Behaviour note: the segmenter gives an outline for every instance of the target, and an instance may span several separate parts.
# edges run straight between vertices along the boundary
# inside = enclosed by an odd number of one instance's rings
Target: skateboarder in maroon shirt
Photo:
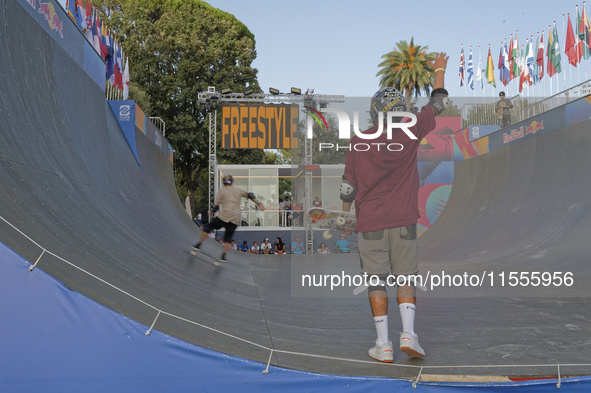
[[[444,75],[448,57],[443,53],[438,53],[432,65],[436,77],[429,103],[416,116],[416,125],[407,128],[418,138],[413,140],[401,129],[394,129],[390,140],[385,132],[372,141],[370,150],[352,148],[347,152],[345,170],[341,187],[341,198],[343,202],[343,211],[349,211],[354,201],[357,221],[356,228],[362,273],[379,278],[368,286],[369,299],[377,332],[376,345],[369,350],[369,356],[381,362],[393,362],[392,344],[388,337],[388,303],[387,286],[391,284],[393,277],[418,275],[416,225],[419,216],[418,203],[419,178],[417,164],[417,153],[421,140],[435,128],[435,117],[444,110],[448,102],[447,92],[444,88]],[[411,357],[425,357],[425,352],[420,346],[414,328],[416,293],[415,282],[411,280],[397,287],[397,297],[402,323],[402,332],[400,336],[400,349]],[[406,110],[405,99],[399,91],[391,87],[379,90],[371,100],[370,115],[375,126],[367,130],[366,134],[375,134],[381,117],[385,126],[387,113]],[[350,146],[368,141],[356,136],[351,139]],[[383,147],[393,143],[400,148],[391,150]],[[394,122],[401,123],[402,117],[396,118],[394,113]]]

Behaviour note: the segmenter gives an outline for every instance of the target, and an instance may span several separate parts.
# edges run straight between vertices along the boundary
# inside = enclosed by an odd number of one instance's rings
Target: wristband
[[[439,69],[435,69],[434,72],[443,71],[445,72],[445,68],[437,68]]]

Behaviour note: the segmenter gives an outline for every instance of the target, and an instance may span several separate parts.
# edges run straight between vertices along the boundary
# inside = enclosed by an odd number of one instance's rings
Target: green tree
[[[175,150],[175,164],[181,175],[179,186],[186,188],[186,193],[190,198],[194,212],[196,192],[207,193],[208,184],[202,180],[208,168],[209,133],[207,112],[198,104],[198,92],[207,91],[208,86],[214,86],[219,90],[227,87],[238,93],[249,89],[260,91],[256,77],[257,71],[251,65],[256,56],[254,35],[232,15],[215,8],[200,0],[95,0],[94,2],[115,32],[129,58],[131,83],[135,86],[130,92],[130,99],[138,99],[139,104],[151,107],[150,116],[159,116],[166,122],[167,138]],[[241,164],[260,162],[264,153],[259,150],[218,150],[219,161]]]
[[[429,95],[430,89],[434,83],[434,73],[432,67],[432,62],[435,58],[435,53],[427,53],[428,46],[414,45],[414,38],[409,43],[403,40],[397,43],[393,51],[387,53],[382,56],[383,61],[379,65],[381,68],[375,76],[380,76],[380,87],[393,87],[405,94],[407,110],[411,110],[410,103],[412,95],[420,96],[422,92]]]

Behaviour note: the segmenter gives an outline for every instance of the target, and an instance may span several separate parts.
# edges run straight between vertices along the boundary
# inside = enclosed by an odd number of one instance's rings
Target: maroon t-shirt
[[[420,216],[418,206],[419,178],[417,164],[417,151],[420,146],[420,142],[427,134],[435,129],[435,116],[431,107],[427,104],[417,116],[417,124],[409,129],[418,139],[413,140],[401,129],[394,129],[390,141],[384,131],[378,138],[371,140],[362,139],[355,135],[350,142],[351,149],[346,155],[345,176],[353,186],[358,188],[355,200],[355,209],[357,221],[355,230],[359,232],[366,232],[415,224]],[[374,126],[364,132],[370,134],[376,132],[378,126]],[[402,151],[389,151],[388,144],[391,150],[399,150],[403,145]],[[367,149],[369,144],[369,151],[360,151]]]

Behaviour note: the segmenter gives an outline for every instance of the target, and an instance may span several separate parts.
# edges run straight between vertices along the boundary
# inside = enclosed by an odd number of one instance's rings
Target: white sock
[[[399,307],[402,323],[403,332],[408,332],[415,336],[414,328],[415,310],[415,305],[411,303],[400,303]]]
[[[389,342],[388,329],[388,316],[387,315],[383,316],[373,317],[376,328],[377,334],[377,344],[380,346],[388,342]]]

